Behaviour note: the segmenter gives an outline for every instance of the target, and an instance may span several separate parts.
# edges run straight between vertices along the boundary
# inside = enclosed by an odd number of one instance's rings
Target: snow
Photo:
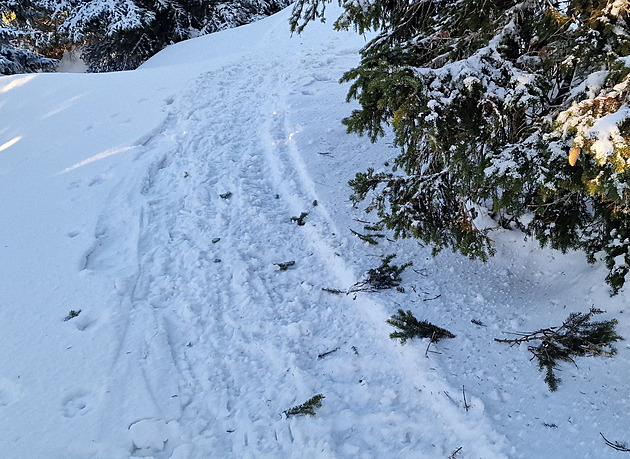
[[[630,107],[622,107],[613,113],[604,116],[596,120],[590,129],[586,132],[585,136],[595,140],[591,146],[591,150],[598,164],[604,164],[608,161],[609,157],[614,155],[615,151],[615,145],[623,145],[624,141],[621,135],[619,126],[630,117]],[[622,161],[626,158],[621,158]]]
[[[447,458],[460,447],[459,458],[535,458],[618,457],[599,437],[628,442],[630,346],[622,341],[613,359],[590,358],[561,366],[559,391],[550,394],[527,350],[492,341],[508,332],[530,331],[560,324],[572,311],[586,312],[593,304],[619,320],[619,334],[630,337],[626,291],[611,299],[604,284],[605,266],[586,264],[581,254],[543,250],[516,231],[494,231],[497,255],[486,264],[446,252],[432,258],[430,249],[410,240],[393,242],[383,237],[375,247],[353,236],[372,217],[351,206],[347,181],[370,166],[376,169],[395,156],[389,137],[374,145],[346,133],[340,122],[354,107],[344,103],[347,86],[337,84],[342,72],[355,66],[365,38],[316,22],[300,36],[289,34],[289,10],[257,23],[171,46],[134,71],[105,74],[43,74],[0,77],[0,257],[0,328],[3,346],[0,355],[0,457],[38,458],[379,457]],[[347,289],[389,253],[397,253],[396,263],[414,262],[403,274],[403,291],[334,295],[321,288]],[[410,340],[404,347],[387,337],[393,329],[385,322],[399,307],[451,331],[457,337],[428,346],[428,340]],[[285,417],[281,413],[321,392],[325,397],[315,417]],[[291,219],[308,212],[303,227]],[[277,264],[291,261],[296,264],[282,271]]]

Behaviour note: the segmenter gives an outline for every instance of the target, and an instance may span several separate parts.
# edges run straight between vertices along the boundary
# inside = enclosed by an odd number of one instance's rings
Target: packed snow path
[[[144,146],[145,154],[155,158],[141,182],[128,196],[117,188],[99,221],[95,248],[87,254],[84,269],[113,275],[120,297],[120,342],[111,365],[109,387],[102,401],[103,444],[118,444],[118,454],[160,457],[279,457],[294,456],[325,457],[444,456],[461,446],[481,457],[501,457],[499,444],[485,424],[481,412],[471,416],[443,395],[448,386],[432,372],[425,358],[410,363],[387,338],[386,311],[366,297],[356,301],[322,291],[323,287],[351,285],[356,279],[343,260],[344,243],[304,167],[294,139],[295,129],[291,122],[292,97],[305,94],[318,79],[338,79],[297,45],[292,56],[248,53],[237,62],[198,77],[187,91],[173,100],[166,123]],[[316,417],[285,418],[282,412],[320,393],[326,397]],[[347,62],[343,55],[329,55],[326,63]],[[121,215],[129,216],[132,230],[120,225]],[[126,258],[138,264],[116,266],[116,262]],[[279,267],[286,262],[296,262],[286,270]],[[324,48],[307,52],[324,54]]]
[[[290,119],[292,94],[305,92],[323,73],[317,60],[303,58],[298,54],[291,57],[248,54],[239,62],[200,76],[188,91],[174,100],[166,126],[144,147],[158,156],[138,188],[143,208],[130,210],[137,220],[137,272],[120,274],[122,341],[113,363],[110,399],[106,401],[104,425],[119,427],[106,434],[113,443],[129,428],[134,450],[121,443],[120,454],[150,455],[156,457],[358,457],[446,456],[461,445],[480,457],[501,457],[497,436],[488,440],[482,415],[470,416],[443,395],[448,386],[431,372],[427,361],[410,362],[393,348],[385,329],[386,310],[364,298],[357,302],[322,291],[323,287],[350,285],[357,280],[343,262],[343,240],[315,190],[292,138],[296,131]],[[85,269],[111,271],[110,252],[124,243],[112,239],[87,256]],[[316,417],[285,418],[282,412],[320,393],[326,397]],[[123,204],[115,201],[102,218],[102,237],[109,237],[107,214],[118,215]],[[144,393],[116,394],[115,388],[131,384],[145,388]],[[330,55],[329,64],[345,57]],[[286,270],[279,267],[286,262],[296,262]],[[129,234],[112,235],[129,241]]]
[[[381,238],[375,247],[350,234],[373,217],[351,207],[347,182],[358,171],[380,166],[397,153],[386,139],[376,145],[345,133],[340,121],[353,107],[342,102],[348,88],[336,83],[344,71],[353,67],[364,40],[351,32],[332,32],[330,25],[312,24],[301,37],[289,37],[287,11],[259,23],[170,47],[135,72],[94,75],[47,75],[6,77],[0,80],[0,178],[1,209],[0,320],[3,347],[0,363],[0,457],[118,458],[365,457],[461,458],[538,458],[617,457],[598,434],[624,442],[630,409],[627,381],[630,347],[623,342],[615,359],[579,359],[580,368],[561,366],[563,385],[550,395],[525,346],[519,349],[492,341],[504,332],[530,330],[558,324],[571,312],[600,306],[619,320],[619,334],[630,337],[630,324],[623,320],[627,292],[611,300],[601,282],[604,270],[587,266],[580,255],[542,250],[518,232],[495,231],[498,255],[487,265],[445,252],[434,258],[416,242]],[[395,263],[415,262],[404,274],[404,291],[334,295],[321,288],[347,289],[390,253],[398,253]],[[405,347],[389,339],[387,320],[400,307],[458,335],[427,348],[428,340],[411,340]],[[315,416],[287,417],[282,413],[320,393],[325,397]]]

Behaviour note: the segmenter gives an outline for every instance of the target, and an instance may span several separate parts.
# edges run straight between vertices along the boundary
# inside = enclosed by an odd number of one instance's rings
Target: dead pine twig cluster
[[[572,363],[577,366],[574,358],[585,356],[604,356],[609,357],[615,355],[616,349],[611,345],[622,338],[615,332],[616,320],[598,321],[591,321],[593,316],[605,312],[595,308],[591,308],[588,313],[571,313],[561,326],[547,328],[528,333],[513,333],[519,337],[511,339],[495,339],[496,342],[507,343],[511,345],[539,341],[539,345],[532,345],[527,348],[538,361],[539,369],[546,372],[545,380],[551,391],[556,391],[561,379],[556,376],[554,371],[562,361]]]

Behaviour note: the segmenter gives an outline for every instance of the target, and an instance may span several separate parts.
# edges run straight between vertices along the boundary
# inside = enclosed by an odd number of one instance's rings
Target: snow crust
[[[492,341],[508,332],[529,331],[559,324],[571,312],[597,307],[619,320],[619,334],[630,337],[626,291],[611,299],[603,282],[605,267],[585,264],[582,255],[543,250],[516,231],[495,231],[497,256],[485,265],[446,252],[436,257],[414,241],[392,241],[386,236],[374,247],[355,237],[349,229],[362,233],[369,217],[349,204],[347,182],[356,172],[381,165],[395,156],[389,137],[374,145],[346,134],[340,120],[355,107],[344,103],[347,87],[337,84],[342,73],[356,65],[364,38],[325,24],[311,24],[301,36],[290,36],[287,10],[260,22],[171,46],[134,71],[106,74],[46,74],[0,77],[0,335],[0,458],[161,458],[348,457],[445,458],[461,447],[459,458],[613,458],[619,454],[604,444],[599,432],[614,440],[628,441],[630,347],[623,341],[614,359],[586,359],[561,367],[562,385],[550,394],[526,348],[514,348]],[[397,253],[396,263],[414,262],[404,273],[404,291],[332,295],[322,288],[347,289],[388,253]],[[429,346],[428,340],[411,340],[405,347],[389,339],[387,320],[400,307],[451,331],[457,338]],[[321,392],[325,397],[315,417],[285,417],[281,413]],[[308,212],[303,227],[291,219]],[[278,263],[296,262],[284,271]]]

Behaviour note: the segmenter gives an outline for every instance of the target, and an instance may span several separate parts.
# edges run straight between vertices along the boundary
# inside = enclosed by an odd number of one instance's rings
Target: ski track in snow
[[[114,198],[100,219],[94,248],[86,255],[85,268],[112,273],[120,296],[119,323],[120,343],[112,364],[109,394],[102,401],[103,430],[101,441],[121,457],[148,456],[157,458],[254,457],[446,457],[461,445],[470,457],[501,458],[505,441],[488,426],[481,401],[473,398],[470,413],[448,394],[457,393],[419,351],[394,345],[387,337],[386,310],[374,296],[336,296],[322,291],[322,287],[351,285],[358,277],[343,257],[344,241],[307,171],[293,137],[297,128],[292,123],[292,97],[309,95],[318,79],[330,79],[331,70],[311,66],[313,54],[330,53],[330,43],[306,50],[299,48],[293,57],[249,54],[239,62],[200,76],[189,90],[176,98],[165,126],[142,147],[155,158],[140,186],[123,182],[111,195],[119,197],[121,189],[136,189],[125,203]],[[286,417],[281,413],[321,392],[325,397],[316,417]],[[108,221],[111,214],[137,222],[133,234],[123,234],[118,221]],[[345,54],[331,55],[326,63],[337,69],[347,68]],[[137,265],[115,266],[121,258],[137,259]],[[128,396],[113,388],[133,385]],[[308,211],[303,227],[293,219]],[[277,264],[291,261],[296,264],[282,271]]]
[[[570,312],[585,312],[592,306],[607,310],[606,319],[617,318],[620,336],[630,337],[628,289],[611,299],[603,280],[607,272],[602,262],[587,266],[583,255],[543,249],[517,231],[491,231],[498,253],[487,264],[445,251],[435,256],[415,240],[393,240],[385,230],[377,245],[367,244],[349,231],[367,232],[375,217],[349,202],[347,181],[370,166],[378,172],[398,154],[389,135],[375,144],[347,134],[340,120],[358,105],[342,103],[349,86],[337,84],[343,72],[356,66],[363,37],[318,23],[310,24],[303,35],[289,38],[288,11],[251,25],[171,46],[136,71],[95,75],[42,75],[1,77],[0,184],[4,196],[0,229],[3,352],[0,356],[0,456],[10,458],[286,458],[439,458],[482,459],[613,458],[619,456],[599,435],[621,442],[628,440],[630,344],[620,341],[615,358],[580,358],[557,368],[563,383],[551,394],[526,346],[509,346],[492,339],[561,324]],[[321,288],[347,289],[392,252],[396,263],[414,262],[403,274],[403,289],[335,296]],[[399,307],[455,333],[456,338],[429,345],[428,339],[412,339],[404,346],[390,339],[387,320]],[[320,393],[325,397],[315,416],[287,417],[282,413]],[[342,10],[330,4],[330,19]],[[303,226],[295,220],[307,212]]]

